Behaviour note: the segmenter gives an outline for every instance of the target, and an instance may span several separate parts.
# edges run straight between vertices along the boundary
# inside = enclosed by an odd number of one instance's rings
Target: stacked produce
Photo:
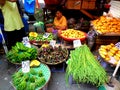
[[[35,68],[31,68],[30,71],[31,72],[25,73],[24,73],[20,70],[12,75],[12,82],[16,89],[17,90],[38,90],[38,88],[42,87],[46,82],[46,80],[42,71],[43,70],[36,71]]]
[[[93,27],[94,25],[95,30],[97,30],[97,32],[101,34],[112,33],[120,33],[120,19],[115,18],[113,17],[101,16],[101,17],[97,19],[92,21]]]
[[[56,47],[57,46],[53,47],[50,45],[48,46],[43,46],[37,51],[39,52],[38,55],[38,59],[42,62],[46,63],[47,64],[57,64],[62,62],[66,60],[68,56],[68,50],[65,48],[60,47],[62,46]]]
[[[46,42],[50,42],[48,41],[53,40],[54,37],[52,33],[51,34],[50,32],[48,37],[44,37],[44,33],[41,33],[39,34],[35,32],[30,32],[29,35],[29,40],[32,42],[30,43],[35,42],[41,43]]]
[[[36,59],[37,57],[37,49],[32,47],[33,48],[31,48],[24,46],[25,45],[21,42],[17,42],[15,46],[13,46],[11,50],[7,52],[9,53],[6,54],[8,60],[13,63],[21,63],[22,61]]]
[[[99,50],[99,54],[100,54],[102,58],[105,58],[103,59],[109,62],[111,59],[111,57],[113,57],[115,61],[116,62],[112,63],[116,65],[120,59],[120,50],[112,43],[108,45],[101,45]]]
[[[60,35],[63,39],[68,40],[66,39],[71,40],[69,39],[73,40],[78,39],[84,40],[86,37],[86,33],[78,30],[70,29],[66,29],[68,30],[62,31],[61,30]]]
[[[108,79],[107,74],[104,69],[96,59],[92,53],[91,52],[87,45],[83,45],[79,47],[78,47],[74,50],[70,51],[70,57],[68,61],[68,65],[66,71],[66,80],[68,84],[69,75],[70,76],[74,77],[73,78],[73,80],[74,80],[78,83],[80,82],[85,83],[89,83],[93,85],[99,86],[107,82]]]

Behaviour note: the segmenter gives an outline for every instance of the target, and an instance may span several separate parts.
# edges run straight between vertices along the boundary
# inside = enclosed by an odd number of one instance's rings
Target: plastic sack
[[[34,14],[35,8],[35,0],[24,0],[24,8],[27,13]]]

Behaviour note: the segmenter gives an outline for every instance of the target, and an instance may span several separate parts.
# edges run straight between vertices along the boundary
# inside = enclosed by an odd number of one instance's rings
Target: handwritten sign
[[[43,36],[43,38],[48,38],[50,34],[51,33],[45,33]]]
[[[27,47],[31,48],[31,44],[29,42],[29,38],[27,37],[23,37],[22,43]]]
[[[30,61],[28,60],[26,61],[22,61],[22,72],[25,73],[29,72],[30,70]]]
[[[51,40],[50,43],[50,44],[54,49],[55,44],[56,46],[56,41],[55,40]]]
[[[74,48],[82,46],[81,45],[81,41],[79,40],[74,40],[73,43]]]

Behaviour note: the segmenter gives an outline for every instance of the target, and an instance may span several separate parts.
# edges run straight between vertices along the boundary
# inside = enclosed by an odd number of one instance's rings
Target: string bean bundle
[[[103,84],[108,81],[107,73],[106,73],[104,69],[96,59],[93,54],[92,54],[90,50],[87,46],[88,45],[83,45],[80,47],[78,47],[74,50],[70,51],[70,58],[68,59],[69,61],[68,65],[66,69],[66,82],[68,85],[68,81],[70,74],[73,78],[73,80],[74,80],[78,83],[80,82],[85,83],[89,83],[98,87],[99,86]]]

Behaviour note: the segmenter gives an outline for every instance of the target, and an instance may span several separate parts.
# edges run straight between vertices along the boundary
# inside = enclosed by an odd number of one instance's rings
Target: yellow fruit
[[[114,58],[116,61],[119,61],[120,58],[119,57],[115,55]]]
[[[51,45],[47,44],[44,44],[40,47],[49,47]]]
[[[112,50],[116,51],[120,50],[116,47],[113,47]]]
[[[111,59],[109,58],[105,58],[106,61],[109,61]]]
[[[101,53],[100,54],[102,58],[105,58],[105,55]]]
[[[38,33],[34,32],[30,32],[29,34],[30,38],[32,36],[33,37],[37,37],[38,35]]]
[[[37,60],[32,60],[30,63],[30,67],[35,67],[40,65],[40,62]]]
[[[113,56],[114,54],[113,53],[109,51],[108,54],[109,56]]]

